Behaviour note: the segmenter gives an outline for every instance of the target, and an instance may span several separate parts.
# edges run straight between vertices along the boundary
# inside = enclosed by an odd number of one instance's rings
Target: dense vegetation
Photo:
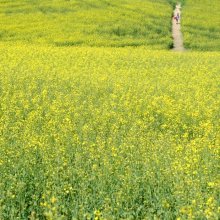
[[[29,216],[42,219],[44,215],[51,219],[58,219],[62,216],[66,219],[76,218],[81,219],[138,219],[158,217],[162,219],[189,218],[206,219],[217,219],[219,200],[219,119],[220,91],[219,87],[220,55],[216,53],[201,54],[197,53],[173,55],[172,52],[149,51],[145,49],[126,49],[64,48],[8,47],[2,46],[0,52],[1,108],[0,185],[1,201],[0,218],[25,219]]]
[[[220,216],[220,180],[219,176],[220,160],[220,74],[220,52],[193,52],[189,50],[185,53],[167,51],[171,44],[171,15],[175,0],[52,0],[5,0],[0,2],[0,220],[26,219],[35,220],[68,220],[163,219],[167,220],[198,219],[218,220]],[[218,31],[218,5],[217,1],[182,0],[183,8],[182,28],[186,47],[193,50],[219,50]],[[208,10],[213,9],[213,15]]]
[[[183,13],[182,28],[184,36],[184,43],[186,48],[195,50],[216,51],[220,50],[220,0],[202,0],[204,1],[198,0],[187,0],[185,6],[184,4]]]
[[[172,8],[169,3],[165,1],[139,0],[114,0],[86,0],[82,1],[74,0],[69,1],[63,0],[57,0],[51,1],[47,0],[41,1],[36,1],[32,0],[26,1],[19,1],[9,0],[0,2],[0,40],[3,41],[29,42],[33,43],[50,44],[61,46],[88,45],[93,46],[132,46],[147,45],[153,48],[161,48],[168,49],[172,44],[172,40],[170,36],[170,17],[172,12]]]
[[[59,46],[75,46],[79,45],[96,46],[113,46],[117,47],[145,45],[152,49],[169,49],[172,45],[171,32],[171,23],[170,18],[172,13],[172,9],[177,1],[175,0],[161,0],[157,1],[147,0],[113,0],[86,0],[82,1],[74,0],[55,0],[51,1],[47,0],[39,1],[32,0],[20,1],[9,0],[0,2],[0,41],[42,44],[49,44]],[[220,39],[219,35],[220,31],[220,5],[218,0],[211,1],[207,0],[202,1],[198,0],[180,0],[183,6],[183,17],[182,22],[184,35],[185,47],[189,49],[204,50],[220,50]]]

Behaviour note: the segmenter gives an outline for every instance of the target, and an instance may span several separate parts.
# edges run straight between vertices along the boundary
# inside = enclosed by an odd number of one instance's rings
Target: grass
[[[1,121],[0,130],[1,134],[0,151],[0,219],[149,219],[218,219],[219,215],[219,104],[219,69],[220,53],[185,53],[173,55],[173,52],[159,51],[150,51],[145,48],[89,48],[83,47],[65,48],[26,46],[12,46],[0,45],[0,74],[1,87],[0,94],[1,102],[0,107]]]

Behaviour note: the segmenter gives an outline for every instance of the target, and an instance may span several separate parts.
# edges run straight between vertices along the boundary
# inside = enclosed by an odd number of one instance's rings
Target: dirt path
[[[173,50],[176,51],[184,51],[185,49],[183,43],[183,37],[181,31],[181,5],[179,4],[177,4],[175,9],[174,12],[174,16],[176,16],[179,12],[180,18],[178,24],[174,18],[172,20],[172,28],[173,44]]]

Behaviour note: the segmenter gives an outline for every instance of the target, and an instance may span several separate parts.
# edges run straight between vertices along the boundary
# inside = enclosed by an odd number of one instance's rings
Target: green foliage
[[[172,9],[166,1],[136,0],[86,0],[82,1],[74,0],[68,1],[60,0],[48,1],[50,0],[34,1],[17,0],[15,1],[6,1],[0,2],[0,24],[1,28],[0,41],[9,41],[49,44],[61,46],[79,45],[100,46],[114,46],[118,47],[125,46],[135,46],[146,45],[152,48],[159,48],[167,49],[172,41],[170,34],[171,25],[170,20]]]
[[[220,52],[196,52],[176,53],[168,51],[151,49],[170,49],[173,41],[170,37],[172,8],[177,2],[169,0],[39,0],[5,0],[0,2],[0,177],[0,220],[24,219],[37,220],[67,220],[162,219],[219,219],[220,194],[219,168],[220,138],[220,96],[220,74]],[[212,6],[207,0],[182,1],[184,5],[182,22],[186,48],[202,50],[219,50],[218,2],[214,0]],[[205,13],[211,9],[213,14]]]
[[[46,219],[50,220],[85,219],[168,219],[218,219],[219,195],[219,115],[220,97],[219,84],[220,76],[219,53],[177,53],[161,51],[150,51],[143,48],[86,48],[80,47],[66,48],[14,46],[0,46],[0,100],[0,219]]]
[[[219,0],[202,0],[204,1],[198,0],[187,0],[187,1],[183,9],[182,29],[184,36],[184,40],[185,46],[189,49],[196,50],[215,51],[219,51],[220,49],[220,5]]]

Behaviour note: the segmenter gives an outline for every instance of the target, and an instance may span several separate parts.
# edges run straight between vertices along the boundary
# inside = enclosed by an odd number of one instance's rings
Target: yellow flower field
[[[0,219],[123,219],[218,219],[220,214],[219,188],[220,184],[219,171],[220,115],[220,74],[220,54],[215,52],[198,53],[194,52],[180,54],[166,51],[151,51],[143,47],[118,49],[112,48],[93,48],[85,47],[65,48],[25,46],[13,45],[14,46],[0,45],[0,52],[0,175]]]
[[[207,0],[186,0],[183,9],[183,18],[182,23],[185,45],[185,47],[191,49],[195,50],[214,51],[220,51],[220,0],[211,0],[213,1]]]
[[[150,48],[167,49],[172,45],[172,40],[170,36],[172,7],[166,0],[154,1],[150,0],[75,0],[8,0],[4,1],[0,1],[0,41],[7,42],[16,42],[40,44],[47,44],[59,46],[78,46],[80,45],[116,47],[148,45]]]

